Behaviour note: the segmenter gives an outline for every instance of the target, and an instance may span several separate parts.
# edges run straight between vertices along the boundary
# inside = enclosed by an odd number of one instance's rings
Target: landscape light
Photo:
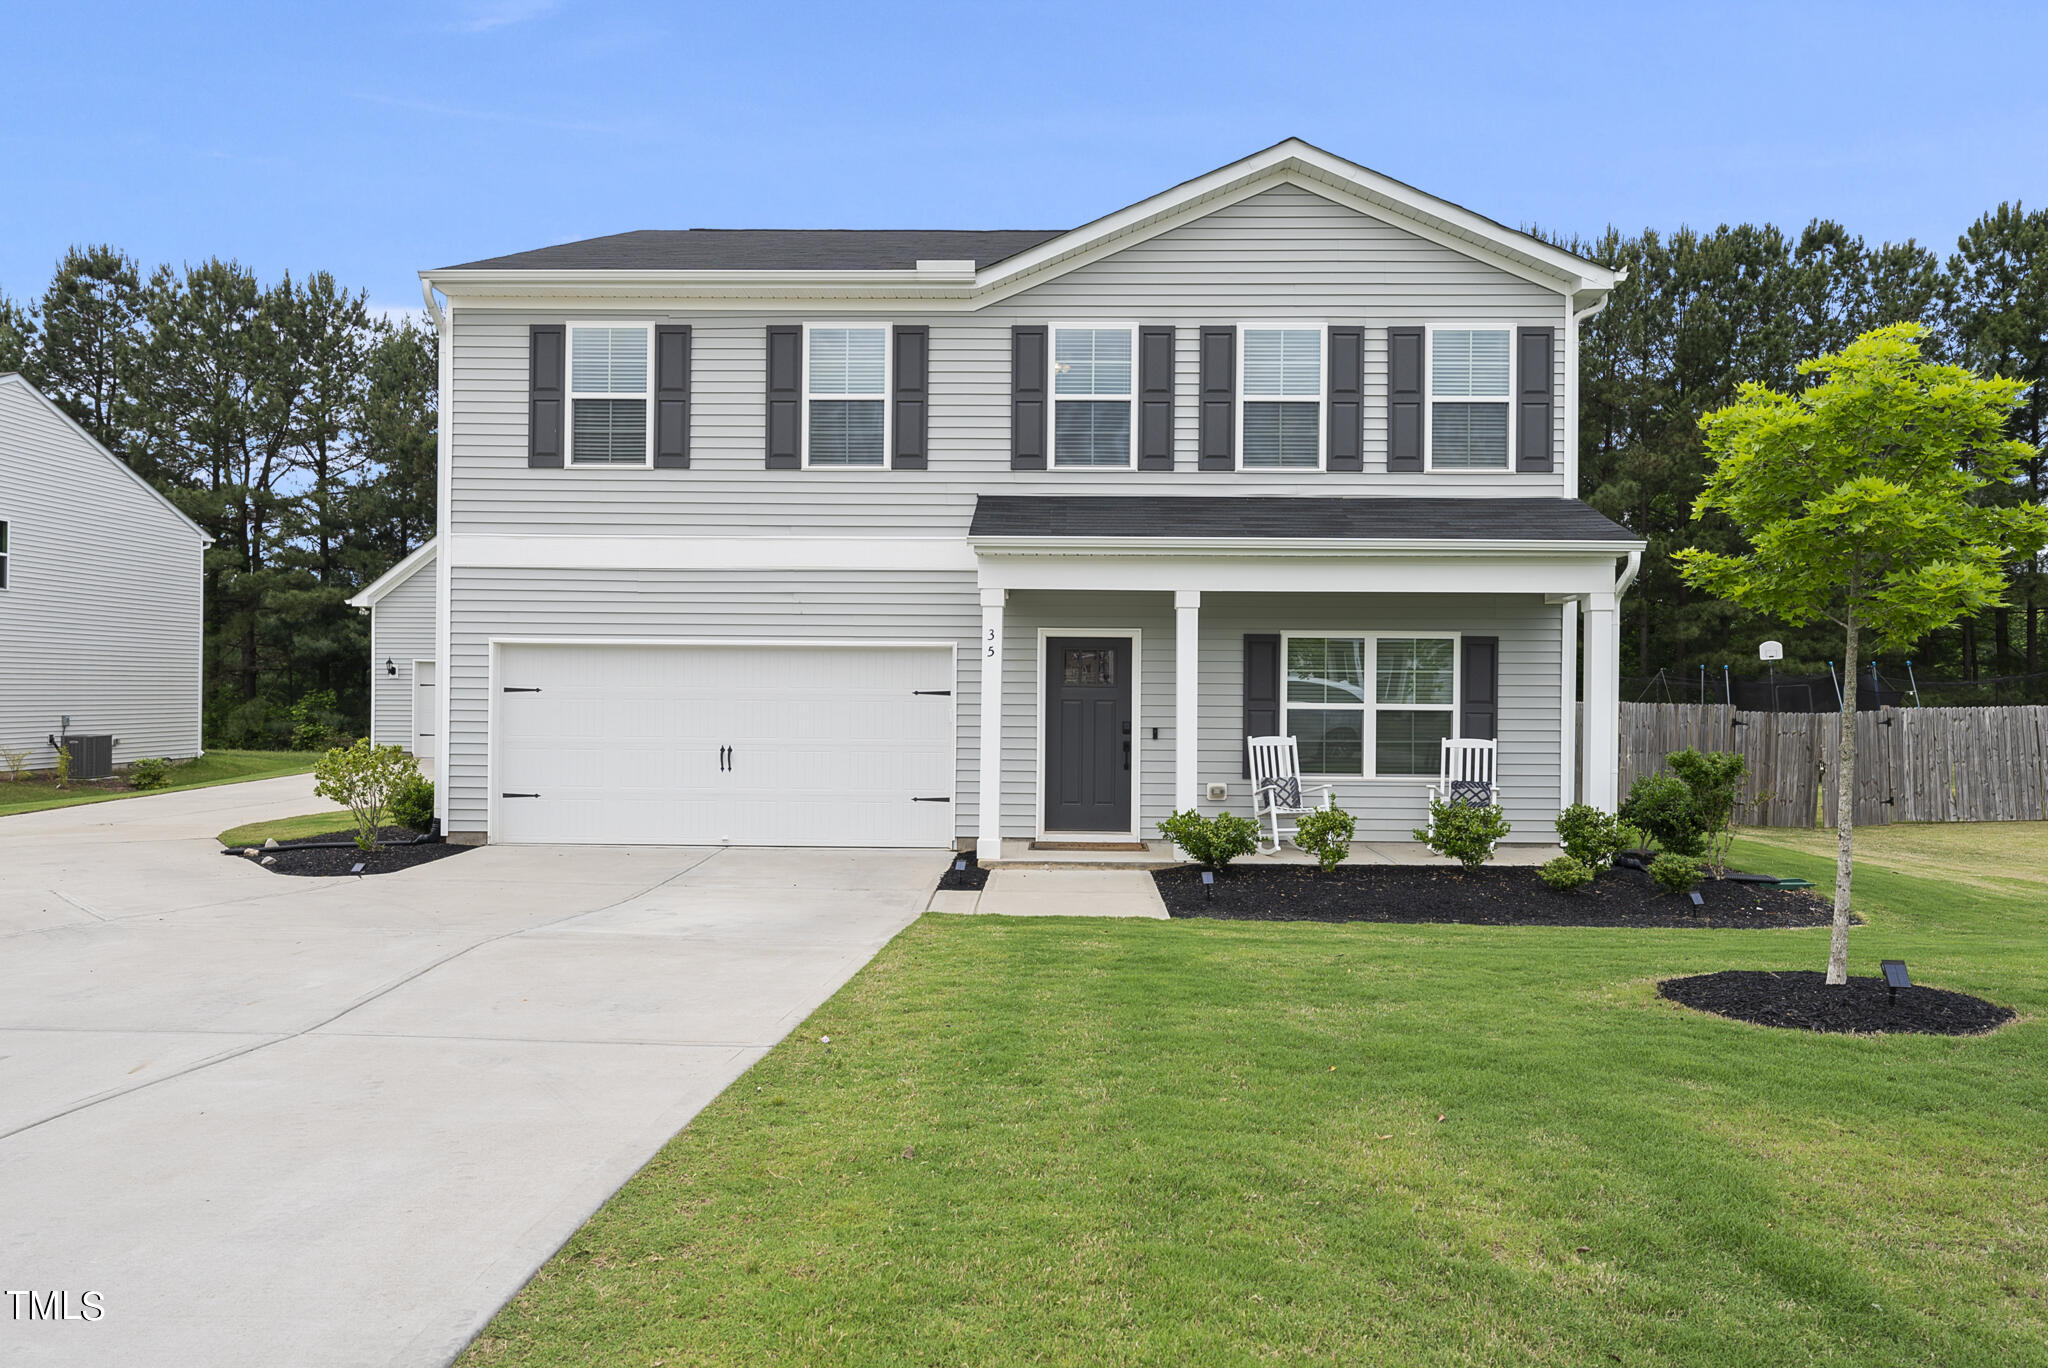
[[[1911,986],[1906,963],[1902,960],[1888,959],[1881,962],[1881,970],[1889,992],[1890,1001],[1895,1003],[1899,989]]]
[[[1201,877],[1204,890],[1205,900],[1209,899],[1212,895],[1215,878],[1214,872],[1205,870]]]

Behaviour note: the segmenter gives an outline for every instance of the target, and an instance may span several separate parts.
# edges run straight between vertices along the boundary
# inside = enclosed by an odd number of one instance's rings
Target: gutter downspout
[[[1567,294],[1567,316],[1570,322],[1565,362],[1567,433],[1565,457],[1569,477],[1566,482],[1567,497],[1579,498],[1579,393],[1580,335],[1583,324],[1598,316],[1612,299],[1612,286],[1596,303],[1578,312],[1571,312],[1570,301],[1576,290]],[[1629,275],[1624,267],[1617,275],[1614,283],[1618,284]]]
[[[1636,579],[1640,568],[1642,551],[1629,551],[1626,564],[1616,580],[1613,592],[1617,603]]]
[[[426,277],[422,276],[420,281],[423,300],[428,317],[435,326],[437,333],[445,331],[442,311],[436,300],[433,286]]]

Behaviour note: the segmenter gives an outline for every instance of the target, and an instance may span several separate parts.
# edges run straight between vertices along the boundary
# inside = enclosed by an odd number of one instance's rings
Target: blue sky
[[[492,0],[239,5],[187,0],[179,4],[14,6],[0,96],[0,292],[37,296],[67,243],[109,240],[149,263],[232,255],[266,276],[325,267],[387,309],[417,304],[417,269],[630,228],[691,226],[1058,227],[1080,223],[1293,134],[1514,225],[1573,231],[1833,216],[1871,240],[1913,236],[1947,251],[1964,225],[2002,200],[2048,198],[2048,6],[1838,4],[1315,4],[649,5]]]

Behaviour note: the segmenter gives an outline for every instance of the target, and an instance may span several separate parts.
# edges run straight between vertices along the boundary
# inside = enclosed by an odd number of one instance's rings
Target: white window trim
[[[1050,404],[1048,415],[1047,444],[1048,469],[1080,473],[1092,471],[1128,471],[1135,468],[1140,416],[1136,399],[1141,361],[1137,324],[1115,321],[1099,322],[1072,321],[1047,323],[1047,391]],[[1130,388],[1124,396],[1090,395],[1060,396],[1057,389],[1057,335],[1062,330],[1125,331],[1131,336]],[[1057,454],[1058,405],[1062,403],[1125,402],[1131,418],[1125,462],[1120,466],[1060,465]]]
[[[1324,472],[1327,468],[1329,357],[1327,322],[1261,320],[1237,325],[1235,364],[1235,457],[1237,469],[1263,475],[1304,475]],[[1315,331],[1319,337],[1319,387],[1316,396],[1246,396],[1245,334],[1248,330],[1267,331]],[[1247,402],[1272,403],[1316,404],[1317,464],[1313,467],[1247,467],[1244,462],[1244,423]]]
[[[1357,709],[1364,721],[1374,720],[1379,711],[1450,711],[1452,739],[1461,737],[1462,689],[1462,633],[1454,631],[1410,630],[1367,631],[1351,628],[1289,630],[1281,635],[1279,692],[1281,709],[1280,734],[1292,735],[1288,716],[1294,707],[1314,710]],[[1287,665],[1291,640],[1296,639],[1352,639],[1365,641],[1365,698],[1361,704],[1292,704],[1287,697]],[[1449,705],[1427,704],[1380,704],[1377,699],[1377,650],[1381,639],[1435,639],[1452,641],[1452,699]],[[1362,773],[1304,772],[1304,779],[1412,783],[1436,779],[1437,775],[1379,775],[1376,766],[1376,726],[1362,727]]]
[[[1519,386],[1517,325],[1494,320],[1466,323],[1424,325],[1424,407],[1423,420],[1424,472],[1452,476],[1494,476],[1516,474],[1515,442]],[[1440,328],[1446,331],[1506,331],[1508,338],[1508,392],[1504,399],[1508,415],[1506,460],[1502,466],[1481,468],[1461,467],[1438,470],[1434,464],[1433,440],[1435,395],[1434,390],[1434,338]],[[1446,396],[1444,401],[1454,403],[1491,403],[1495,400]]]
[[[802,324],[802,384],[801,468],[848,472],[890,470],[893,432],[893,324],[871,320],[825,320]],[[811,363],[810,339],[814,328],[850,330],[867,329],[879,330],[883,336],[883,366],[881,391],[877,394],[813,394],[811,387],[814,373]],[[811,405],[814,399],[826,400],[881,401],[883,416],[881,462],[871,465],[830,464],[813,467],[811,459]]]
[[[564,468],[599,469],[651,468],[653,464],[656,416],[653,404],[653,371],[655,363],[655,326],[652,322],[638,323],[628,320],[572,320],[565,324],[564,367],[564,394],[568,404],[564,417]],[[647,335],[647,366],[640,398],[645,407],[645,454],[639,468],[625,462],[577,461],[575,454],[574,423],[575,404],[578,399],[631,399],[633,395],[614,393],[580,393],[574,389],[574,351],[576,329],[619,329],[642,327]]]

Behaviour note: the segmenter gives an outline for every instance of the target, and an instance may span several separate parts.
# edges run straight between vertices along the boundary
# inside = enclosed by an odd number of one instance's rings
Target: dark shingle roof
[[[1031,496],[979,495],[970,531],[972,537],[1172,538],[1280,538],[1386,540],[1438,539],[1473,540],[1635,541],[1634,534],[1577,500],[1545,498],[1182,496]]]
[[[474,261],[440,270],[913,270],[918,260],[971,260],[984,267],[1063,234],[1064,229],[1016,230],[891,230],[693,229],[685,230],[638,230]]]

